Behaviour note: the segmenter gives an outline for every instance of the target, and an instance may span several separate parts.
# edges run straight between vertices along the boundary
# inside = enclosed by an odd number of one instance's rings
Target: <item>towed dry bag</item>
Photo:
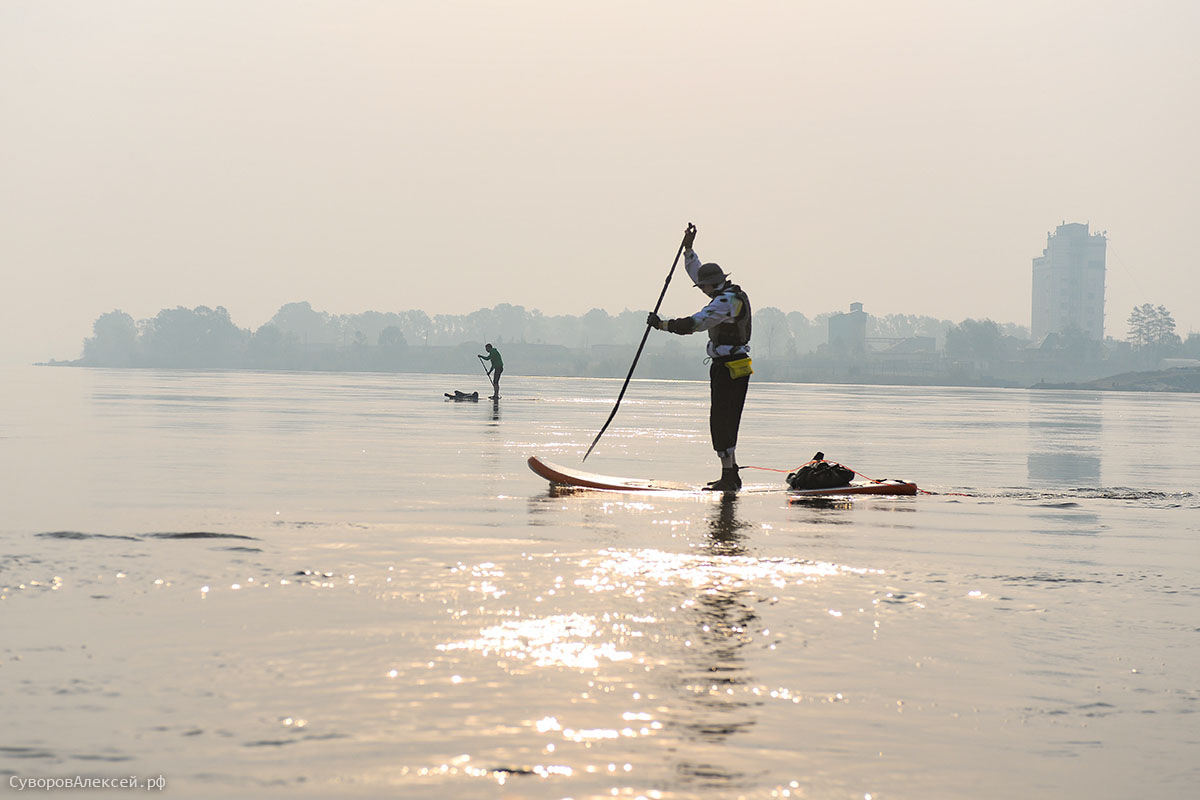
[[[795,472],[788,474],[787,481],[789,488],[794,490],[807,489],[827,489],[849,486],[856,472],[838,463],[823,460],[823,454],[819,453],[815,459]]]

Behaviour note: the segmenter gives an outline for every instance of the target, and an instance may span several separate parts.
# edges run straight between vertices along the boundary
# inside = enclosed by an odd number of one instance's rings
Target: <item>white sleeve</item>
[[[708,330],[719,324],[736,319],[737,315],[741,311],[742,303],[734,292],[728,291],[719,294],[715,297],[703,308],[692,316],[696,331]]]
[[[696,253],[693,250],[689,249],[685,251],[685,268],[691,279],[694,284],[696,283],[699,269],[702,263]]]

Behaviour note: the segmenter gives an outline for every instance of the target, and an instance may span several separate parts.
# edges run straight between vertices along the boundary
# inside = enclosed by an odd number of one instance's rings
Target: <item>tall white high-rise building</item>
[[[1070,223],[1058,226],[1050,235],[1042,256],[1033,259],[1031,332],[1035,342],[1041,342],[1049,333],[1060,333],[1074,327],[1093,340],[1103,340],[1106,257],[1106,236],[1102,233],[1090,234],[1087,223]]]

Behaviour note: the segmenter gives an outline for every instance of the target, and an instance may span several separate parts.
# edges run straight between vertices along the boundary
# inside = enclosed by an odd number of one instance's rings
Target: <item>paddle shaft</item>
[[[648,322],[630,368],[619,393],[613,409],[583,457],[582,462],[586,460],[614,418],[629,384],[650,332],[651,327]],[[670,282],[684,248],[687,232],[681,243],[654,308],[653,313],[657,314],[665,297]],[[689,231],[691,226],[689,222]]]

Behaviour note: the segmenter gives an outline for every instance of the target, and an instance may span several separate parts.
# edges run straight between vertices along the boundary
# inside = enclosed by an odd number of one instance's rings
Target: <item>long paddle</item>
[[[606,421],[589,447],[582,460],[585,461],[592,451],[615,416],[628,386],[652,327],[648,323],[613,409]],[[689,232],[694,234],[695,226],[689,222],[670,270],[667,275],[660,295],[652,313],[657,314],[662,303],[676,267],[685,245]]]
[[[484,370],[485,375],[491,383],[491,372],[484,363],[484,359],[479,357],[479,361],[481,366]]]

